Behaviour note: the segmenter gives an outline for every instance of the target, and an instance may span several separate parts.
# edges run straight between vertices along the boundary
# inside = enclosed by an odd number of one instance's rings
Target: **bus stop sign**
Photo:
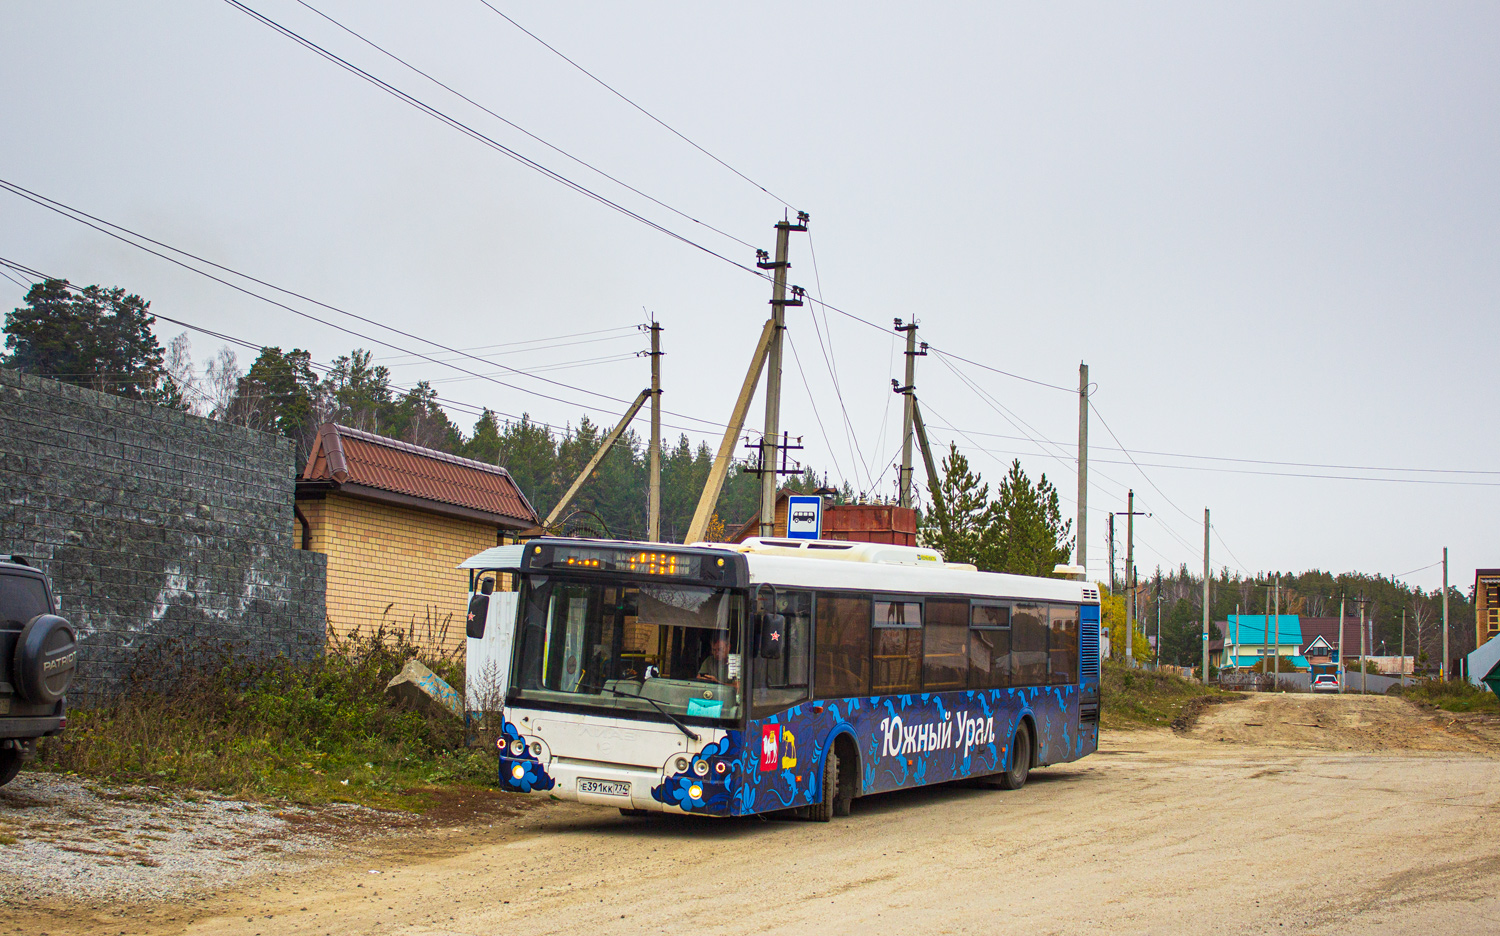
[[[787,538],[814,539],[821,538],[822,496],[792,495],[788,499]]]

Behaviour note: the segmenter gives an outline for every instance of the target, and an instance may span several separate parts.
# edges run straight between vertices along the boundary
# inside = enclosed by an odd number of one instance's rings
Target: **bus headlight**
[[[524,741],[520,739],[515,739],[510,742],[509,749],[511,754],[518,757],[523,755],[526,749],[526,745]]]
[[[533,756],[540,757],[542,750],[541,742],[533,742],[531,746],[531,752]]]
[[[688,758],[684,757],[678,757],[676,760],[674,765],[677,772],[680,773],[686,772],[690,766],[690,762]]]
[[[715,762],[714,768],[717,773],[721,775],[725,773],[727,769],[727,764],[721,760]]]
[[[693,762],[693,773],[700,777],[706,776],[709,771],[709,766],[706,761],[701,759]]]

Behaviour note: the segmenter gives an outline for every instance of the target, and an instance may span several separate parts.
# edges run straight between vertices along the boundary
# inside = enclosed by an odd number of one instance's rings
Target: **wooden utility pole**
[[[1087,581],[1087,483],[1088,459],[1088,364],[1081,362],[1079,370],[1079,412],[1077,466],[1077,514],[1075,563],[1084,570],[1084,580]]]
[[[775,536],[775,509],[778,475],[776,471],[778,440],[780,434],[779,415],[781,391],[782,340],[785,327],[785,307],[802,305],[800,288],[794,288],[794,298],[786,299],[789,244],[789,236],[792,231],[806,232],[808,216],[799,211],[797,223],[782,221],[776,223],[777,239],[775,261],[758,260],[757,267],[772,270],[773,294],[771,301],[773,330],[766,363],[765,423],[761,443],[761,494],[759,536],[766,537]]]
[[[918,325],[914,317],[909,324],[897,317],[894,321],[897,332],[905,332],[906,344],[905,385],[896,387],[896,391],[904,396],[902,459],[899,480],[899,506],[907,508],[912,506],[912,492],[913,470],[912,449],[916,402],[915,391],[915,357],[927,354],[927,343],[923,343],[919,352],[916,338]]]
[[[660,401],[661,392],[660,371],[660,338],[661,326],[653,319],[650,324],[651,346],[651,390],[652,394],[649,469],[648,522],[648,537],[651,542],[661,542],[660,524],[661,504],[661,472],[660,449],[661,438]]]
[[[1404,677],[1405,660],[1406,634],[1406,610],[1403,608],[1402,615],[1400,653],[1400,659],[1401,659],[1399,676]]]
[[[1205,506],[1204,515],[1203,583],[1202,681],[1207,686],[1209,675],[1209,648],[1211,629],[1210,600],[1210,510]]]
[[[739,394],[684,542],[691,543],[703,540],[723,486],[736,444],[743,427],[747,412],[767,356],[768,350],[775,327],[775,318],[767,320],[759,338]]]

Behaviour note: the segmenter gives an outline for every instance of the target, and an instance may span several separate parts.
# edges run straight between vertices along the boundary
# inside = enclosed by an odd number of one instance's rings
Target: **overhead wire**
[[[813,391],[808,381],[791,333],[787,331],[785,333],[805,389],[816,420],[829,450],[829,454],[834,463],[834,467],[842,479],[844,473],[838,462],[837,456],[819,412]]]
[[[422,112],[553,180],[663,234],[745,272],[768,282],[772,278],[763,271],[733,259],[656,222],[531,159],[365,70],[238,0],[224,0],[228,4],[289,39]],[[817,298],[817,305],[875,329],[885,331],[880,324]],[[984,365],[975,364],[996,373],[1055,389],[1070,390]],[[495,12],[521,28],[497,9],[490,7]]]
[[[849,446],[851,460],[855,468],[864,466],[867,481],[871,480],[868,464],[858,444],[858,437],[853,428],[852,421],[843,397],[834,354],[832,332],[828,328],[825,309],[823,327],[819,328],[816,308],[809,308],[809,314],[838,402],[845,431],[846,442]],[[814,274],[815,289],[820,297],[822,293],[821,279],[811,232],[808,233],[808,243]],[[826,345],[823,333],[826,329],[828,333]],[[855,483],[861,483],[856,472]]]
[[[569,433],[571,428],[532,419],[526,414],[517,415],[497,408],[464,402],[447,397],[439,397],[443,405],[481,416],[486,411],[516,422],[526,419],[550,432]],[[270,345],[260,344],[154,311],[148,312],[152,317],[254,351],[263,350]],[[65,283],[70,290],[81,293],[82,289],[71,283],[7,258],[0,257],[0,265],[39,280],[57,280]],[[333,369],[330,365],[313,361],[309,363],[313,369],[326,374]],[[414,387],[392,382],[389,386],[394,392],[409,393]],[[687,432],[702,431],[664,421],[663,426]],[[578,404],[569,405],[577,405],[588,414],[589,408]],[[593,415],[602,415],[594,410]]]
[[[575,334],[523,341],[509,341],[486,345],[463,348],[458,350],[465,352],[489,351],[489,356],[503,356],[513,354],[527,354],[542,350],[619,340],[632,336],[640,330],[635,324]],[[410,355],[377,356],[375,360],[386,362],[390,366],[398,366],[406,362],[399,359]],[[603,333],[604,332],[626,332],[602,338],[588,338],[578,341],[564,341],[563,339]],[[491,351],[495,348],[506,348],[511,350],[501,351]]]
[[[683,218],[752,250],[757,246],[750,243],[646,193],[533,133],[395,54],[304,0],[296,0],[300,5],[389,58],[442,88],[529,138],[564,157],[643,198]]]
[[[522,25],[486,0],[479,0],[483,5],[607,90],[730,172],[790,209],[790,202],[773,193],[765,186],[749,177],[685,135],[606,82],[533,32]]]
[[[497,141],[478,130],[387,82],[237,0],[224,0],[228,4],[289,39],[422,112],[572,190],[669,237],[753,275],[766,279],[762,272],[724,255],[628,208]]]
[[[243,293],[289,311],[296,315],[411,356],[524,393],[575,406],[580,404],[546,393],[483,375],[427,353],[416,351],[354,331],[250,290],[130,239],[135,238],[240,278],[395,334],[474,361],[503,369],[518,376],[532,376],[523,370],[460,351],[443,344],[340,308],[204,258],[33,192],[13,183],[0,178],[0,188],[118,240]],[[632,401],[543,377],[533,377],[539,382],[628,406]],[[726,424],[685,414],[663,410],[674,416],[721,429]]]

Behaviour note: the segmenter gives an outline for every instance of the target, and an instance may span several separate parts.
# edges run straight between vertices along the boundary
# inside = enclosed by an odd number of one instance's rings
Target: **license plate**
[[[629,797],[631,790],[631,783],[625,782],[584,778],[579,778],[578,783],[578,792],[582,794],[593,794],[624,797]]]

